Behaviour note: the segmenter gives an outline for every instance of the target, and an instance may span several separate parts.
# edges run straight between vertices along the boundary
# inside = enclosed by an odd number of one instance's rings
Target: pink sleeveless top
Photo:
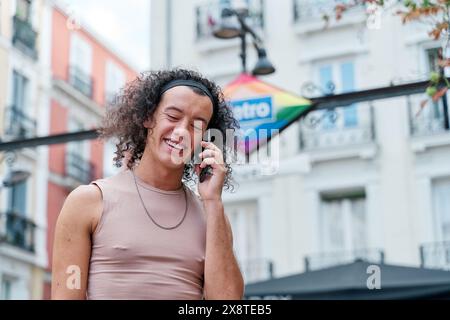
[[[154,224],[145,211],[138,195],[132,172],[125,170],[111,177],[91,182],[99,187],[102,193],[104,210],[92,238],[92,246],[88,279],[87,299],[131,299],[135,300],[152,299],[202,299],[206,240],[206,223],[203,206],[197,195],[187,187],[185,187],[188,203],[188,210],[184,222],[178,227],[172,230],[165,230]],[[183,190],[166,191],[155,188],[136,177],[140,193],[148,212],[158,224],[167,227],[175,226],[182,218],[185,211],[185,198]]]

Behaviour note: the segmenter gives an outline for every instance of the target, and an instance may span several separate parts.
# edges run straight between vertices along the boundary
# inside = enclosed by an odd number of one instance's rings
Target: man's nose
[[[186,135],[189,135],[189,131],[187,129],[187,125],[181,124],[174,129],[174,130],[172,134],[172,139],[178,141],[182,141]]]

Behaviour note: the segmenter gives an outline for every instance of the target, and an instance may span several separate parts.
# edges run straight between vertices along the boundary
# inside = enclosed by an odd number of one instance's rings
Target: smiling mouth
[[[170,147],[177,150],[182,151],[185,149],[183,145],[177,143],[169,139],[163,139],[166,144]]]

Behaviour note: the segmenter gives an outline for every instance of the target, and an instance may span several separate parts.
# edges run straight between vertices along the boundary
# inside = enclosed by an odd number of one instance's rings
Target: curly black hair
[[[204,85],[210,92],[213,98],[213,114],[207,128],[220,130],[225,140],[227,130],[235,130],[239,128],[238,121],[234,118],[231,108],[226,102],[221,88],[212,81],[207,79],[195,71],[177,68],[178,69],[154,71],[142,73],[125,87],[108,108],[99,130],[100,138],[107,139],[113,137],[117,139],[114,161],[116,167],[121,167],[127,152],[127,168],[132,169],[139,161],[143,155],[147,140],[148,129],[142,124],[153,117],[161,98],[161,90],[165,85],[173,80],[194,80]],[[223,155],[227,171],[224,183],[224,189],[233,189],[232,178],[232,169],[226,158],[227,154],[224,149]],[[192,182],[198,179],[194,173],[194,164],[192,158],[190,163],[185,165],[183,179],[187,182]],[[192,87],[193,91],[201,95],[206,95],[201,91]]]

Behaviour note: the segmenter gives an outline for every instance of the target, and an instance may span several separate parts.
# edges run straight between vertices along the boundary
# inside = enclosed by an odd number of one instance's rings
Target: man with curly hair
[[[53,256],[52,299],[241,299],[243,295],[243,279],[233,251],[232,231],[222,203],[222,190],[231,186],[231,166],[226,160],[226,152],[211,141],[200,141],[208,130],[216,130],[225,136],[228,129],[236,129],[238,125],[225,101],[220,87],[196,72],[182,69],[145,73],[130,83],[109,109],[100,130],[102,138],[116,137],[117,141],[116,164],[125,168],[114,176],[94,181],[89,185],[78,187],[69,194],[59,215],[56,227]],[[188,181],[198,183],[198,194],[194,193],[187,185]],[[197,179],[207,171],[206,179]]]

